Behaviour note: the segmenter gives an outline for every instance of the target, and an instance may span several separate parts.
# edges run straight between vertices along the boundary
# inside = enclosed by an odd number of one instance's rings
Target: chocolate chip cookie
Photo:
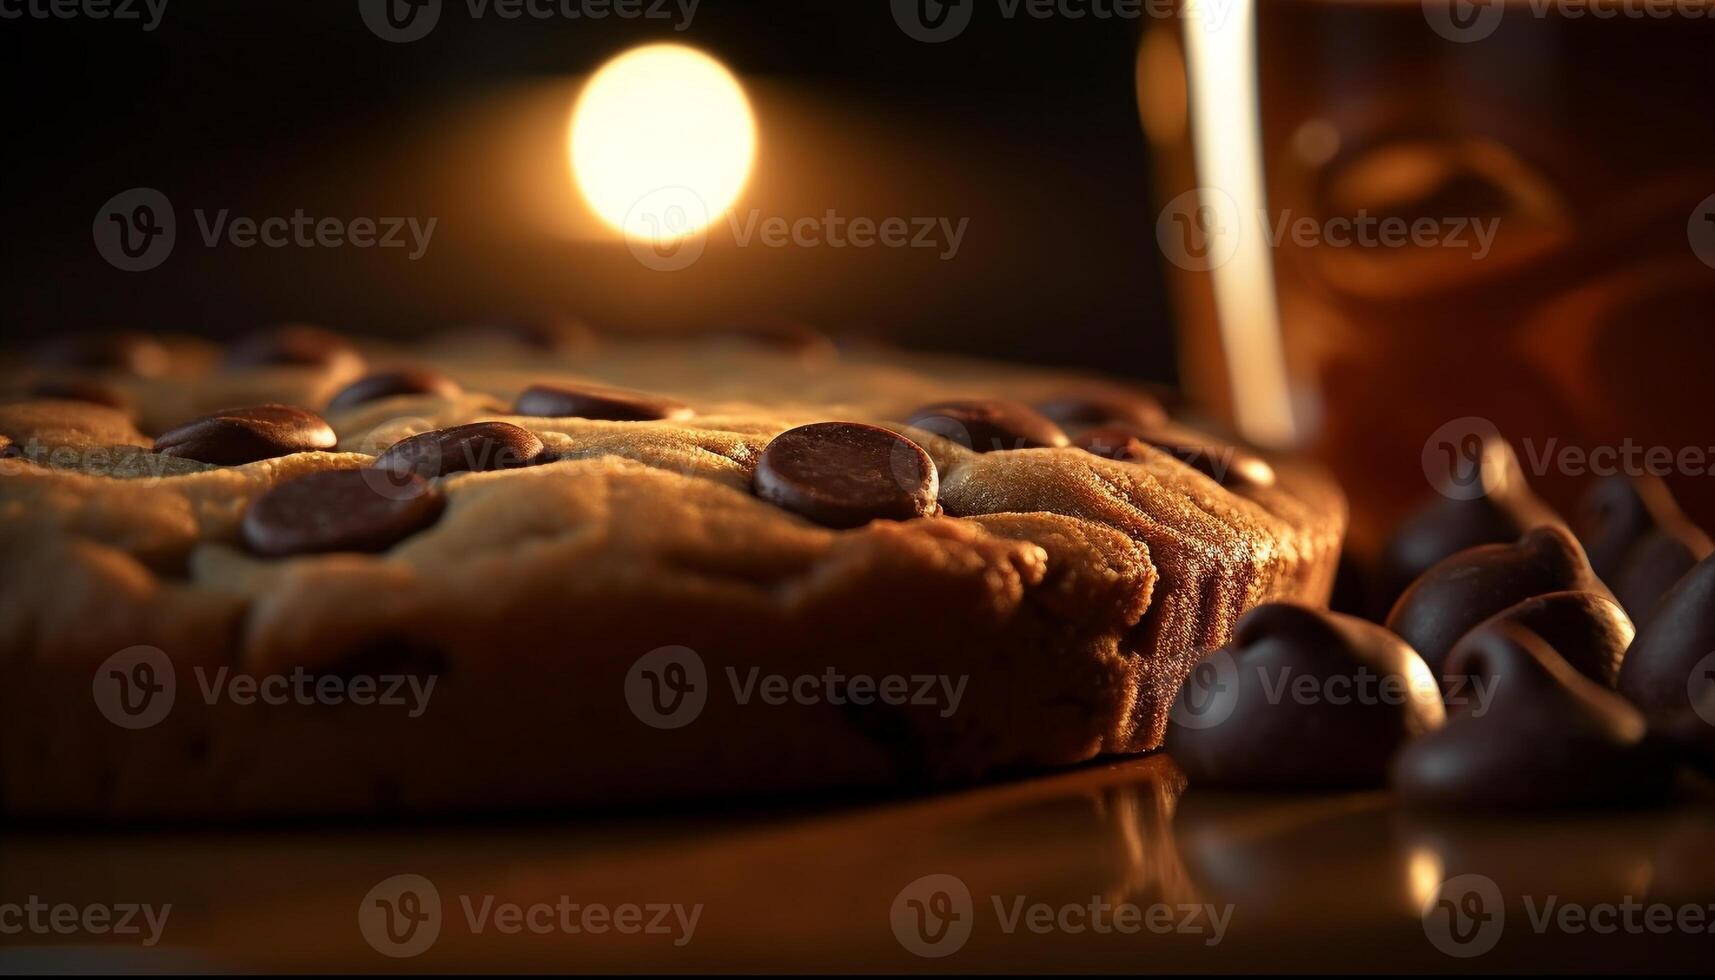
[[[1184,673],[1251,608],[1270,601],[1326,602],[1346,519],[1341,493],[1316,467],[1228,442],[1165,410],[1150,393],[1092,377],[939,357],[735,341],[596,337],[545,345],[507,331],[460,331],[455,342],[394,346],[297,326],[247,337],[226,348],[184,337],[122,334],[0,360],[0,805],[13,816],[186,819],[583,808],[943,786],[1157,748]]]

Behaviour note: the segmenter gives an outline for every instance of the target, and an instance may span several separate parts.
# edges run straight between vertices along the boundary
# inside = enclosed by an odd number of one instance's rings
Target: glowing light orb
[[[657,44],[633,49],[604,64],[587,82],[573,110],[570,137],[571,167],[582,196],[603,222],[627,236],[665,242],[696,234],[733,204],[749,177],[755,152],[756,128],[749,101],[735,76],[709,55],[681,45]]]

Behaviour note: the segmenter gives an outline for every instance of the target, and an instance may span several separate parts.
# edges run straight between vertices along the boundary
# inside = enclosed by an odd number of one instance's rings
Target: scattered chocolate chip
[[[1447,671],[1447,656],[1459,639],[1483,621],[1527,599],[1556,592],[1585,591],[1610,596],[1589,565],[1580,546],[1567,530],[1555,524],[1529,531],[1514,544],[1484,545],[1462,551],[1433,566],[1404,592],[1385,621],[1387,626],[1410,644],[1441,677],[1457,676]]]
[[[373,464],[376,468],[398,472],[408,472],[427,478],[468,471],[480,472],[531,466],[542,458],[545,446],[535,434],[519,426],[504,422],[486,421],[428,431],[397,442],[380,455]]]
[[[1591,564],[1635,620],[1643,622],[1661,596],[1695,565],[1715,550],[1715,544],[1682,513],[1665,483],[1658,478],[1617,475],[1598,482],[1584,495],[1573,524],[1589,555]]]
[[[337,333],[323,328],[305,325],[288,325],[270,330],[254,333],[233,343],[226,352],[224,363],[229,367],[302,366],[310,367],[358,369],[363,361],[355,347]]]
[[[435,522],[445,503],[438,489],[420,477],[359,469],[321,472],[288,480],[268,490],[250,505],[241,523],[242,540],[251,552],[269,558],[340,551],[380,552]]]
[[[386,398],[408,395],[431,395],[443,398],[456,398],[463,390],[452,379],[436,371],[423,368],[402,368],[369,373],[344,387],[331,399],[328,406],[329,410],[340,410]]]
[[[1416,806],[1511,809],[1612,804],[1644,805],[1665,796],[1673,769],[1658,744],[1648,738],[1644,717],[1621,697],[1580,675],[1537,634],[1514,625],[1502,625],[1466,636],[1448,656],[1447,670],[1475,678],[1477,696],[1455,710],[1442,728],[1405,747],[1391,765],[1391,783],[1404,801]]]
[[[69,378],[49,378],[39,380],[27,389],[31,398],[77,401],[109,407],[129,415],[135,415],[135,406],[125,394],[103,383],[89,379]]]
[[[886,428],[855,422],[825,422],[801,426],[782,433],[770,442],[759,458],[752,481],[756,495],[824,526],[841,529],[858,527],[873,520],[906,520],[935,514],[939,479],[934,463],[916,443]]]
[[[1081,434],[1072,444],[1108,459],[1135,461],[1146,457],[1145,445],[1166,453],[1228,487],[1251,487],[1272,485],[1276,479],[1272,466],[1260,457],[1240,447],[1205,438],[1192,430],[1167,422],[1150,429],[1135,429],[1109,426],[1091,430]]]
[[[1149,428],[1166,423],[1169,417],[1160,402],[1150,395],[1124,388],[1091,385],[1088,389],[1062,394],[1037,404],[1036,408],[1041,414],[1065,428],[1074,428],[1117,425]]]
[[[1462,455],[1449,481],[1452,488],[1474,488],[1483,491],[1472,497],[1460,492],[1443,493],[1402,521],[1385,544],[1377,570],[1376,595],[1378,618],[1384,615],[1404,589],[1432,566],[1456,553],[1479,545],[1512,542],[1532,528],[1559,521],[1553,510],[1532,494],[1511,447],[1501,438],[1483,442],[1478,450]]]
[[[589,346],[594,342],[594,333],[588,326],[575,318],[547,316],[497,316],[445,332],[440,339],[456,343],[475,341],[500,341],[543,352],[562,352]]]
[[[1302,789],[1378,785],[1385,780],[1388,762],[1403,744],[1441,725],[1445,711],[1429,667],[1402,640],[1377,625],[1351,617],[1278,602],[1257,607],[1240,619],[1230,644],[1203,660],[1187,679],[1169,716],[1166,749],[1193,784],[1243,788]]]
[[[1059,426],[1026,404],[1002,399],[975,399],[940,402],[920,408],[910,416],[905,424],[931,432],[980,452],[1067,446],[1069,441]]]
[[[180,425],[162,434],[154,443],[154,452],[216,465],[235,465],[302,452],[334,449],[337,439],[331,427],[318,415],[300,408],[282,405],[265,405],[217,412]]]
[[[41,367],[52,369],[86,369],[116,371],[143,377],[158,376],[166,370],[170,359],[166,349],[152,337],[136,331],[118,331],[89,334],[70,334],[54,338],[38,347],[34,361]]]
[[[1653,717],[1694,707],[1715,689],[1715,556],[1705,558],[1664,595],[1651,618],[1640,629],[1619,673],[1619,691]]]
[[[519,395],[514,408],[515,414],[538,417],[571,417],[600,420],[623,421],[644,421],[687,418],[693,413],[686,405],[671,399],[646,393],[599,386],[579,385],[544,384],[529,387]]]
[[[1495,629],[1507,625],[1525,628],[1540,637],[1582,675],[1608,688],[1615,687],[1623,660],[1636,632],[1632,621],[1619,604],[1605,594],[1569,591],[1551,593],[1524,600],[1491,617],[1474,628],[1472,632]]]

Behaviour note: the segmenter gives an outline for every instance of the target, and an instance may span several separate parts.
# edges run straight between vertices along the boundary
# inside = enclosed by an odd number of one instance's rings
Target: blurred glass
[[[1583,483],[1611,470],[1662,474],[1706,527],[1715,516],[1715,458],[1707,457],[1715,302],[1715,130],[1708,118],[1708,58],[1715,49],[1715,6],[1701,0],[1206,0],[1187,0],[1178,17],[1152,20],[1145,33],[1137,73],[1143,122],[1160,159],[1162,226],[1186,230],[1182,246],[1163,239],[1179,309],[1183,374],[1193,391],[1253,433],[1235,365],[1269,360],[1261,332],[1278,334],[1288,425],[1272,422],[1334,467],[1354,501],[1353,546],[1372,551],[1394,522],[1433,490],[1425,470],[1450,421],[1486,419],[1513,441],[1530,481],[1566,514]],[[1260,241],[1271,261],[1277,322],[1228,322],[1219,279],[1244,248],[1218,239],[1235,228],[1237,242]],[[1248,208],[1244,191],[1210,179],[1209,145],[1240,146],[1248,128],[1262,160],[1266,204]],[[1256,87],[1233,95],[1232,77],[1255,68]],[[1268,289],[1252,275],[1240,287]]]

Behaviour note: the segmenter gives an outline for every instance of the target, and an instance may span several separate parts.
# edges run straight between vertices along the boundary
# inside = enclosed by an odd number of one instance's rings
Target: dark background
[[[920,44],[898,28],[885,0],[703,0],[685,33],[663,20],[472,19],[463,0],[447,0],[433,33],[409,45],[384,42],[364,27],[355,0],[170,0],[157,30],[135,22],[30,18],[0,21],[0,60],[9,129],[3,165],[9,252],[3,275],[9,341],[74,329],[137,327],[222,335],[293,318],[355,331],[411,336],[495,313],[576,312],[605,327],[700,325],[778,317],[921,348],[961,350],[1026,361],[1086,364],[1146,379],[1172,378],[1172,339],[1153,234],[1155,211],[1133,75],[1140,24],[1130,20],[1003,17],[995,0],[978,0],[965,33],[946,44]],[[760,121],[759,165],[738,207],[759,206],[765,215],[934,216],[971,219],[960,253],[947,262],[924,250],[713,248],[692,268],[670,274],[645,269],[616,241],[573,241],[544,231],[541,220],[578,207],[565,163],[564,124],[580,76],[631,45],[666,40],[690,43],[725,61],[748,87]],[[402,250],[205,246],[191,212],[225,209],[242,216],[415,216],[440,219],[426,255],[411,263]],[[130,274],[109,266],[93,247],[91,224],[111,196],[136,186],[159,188],[173,202],[179,227],[174,253],[159,268]]]

